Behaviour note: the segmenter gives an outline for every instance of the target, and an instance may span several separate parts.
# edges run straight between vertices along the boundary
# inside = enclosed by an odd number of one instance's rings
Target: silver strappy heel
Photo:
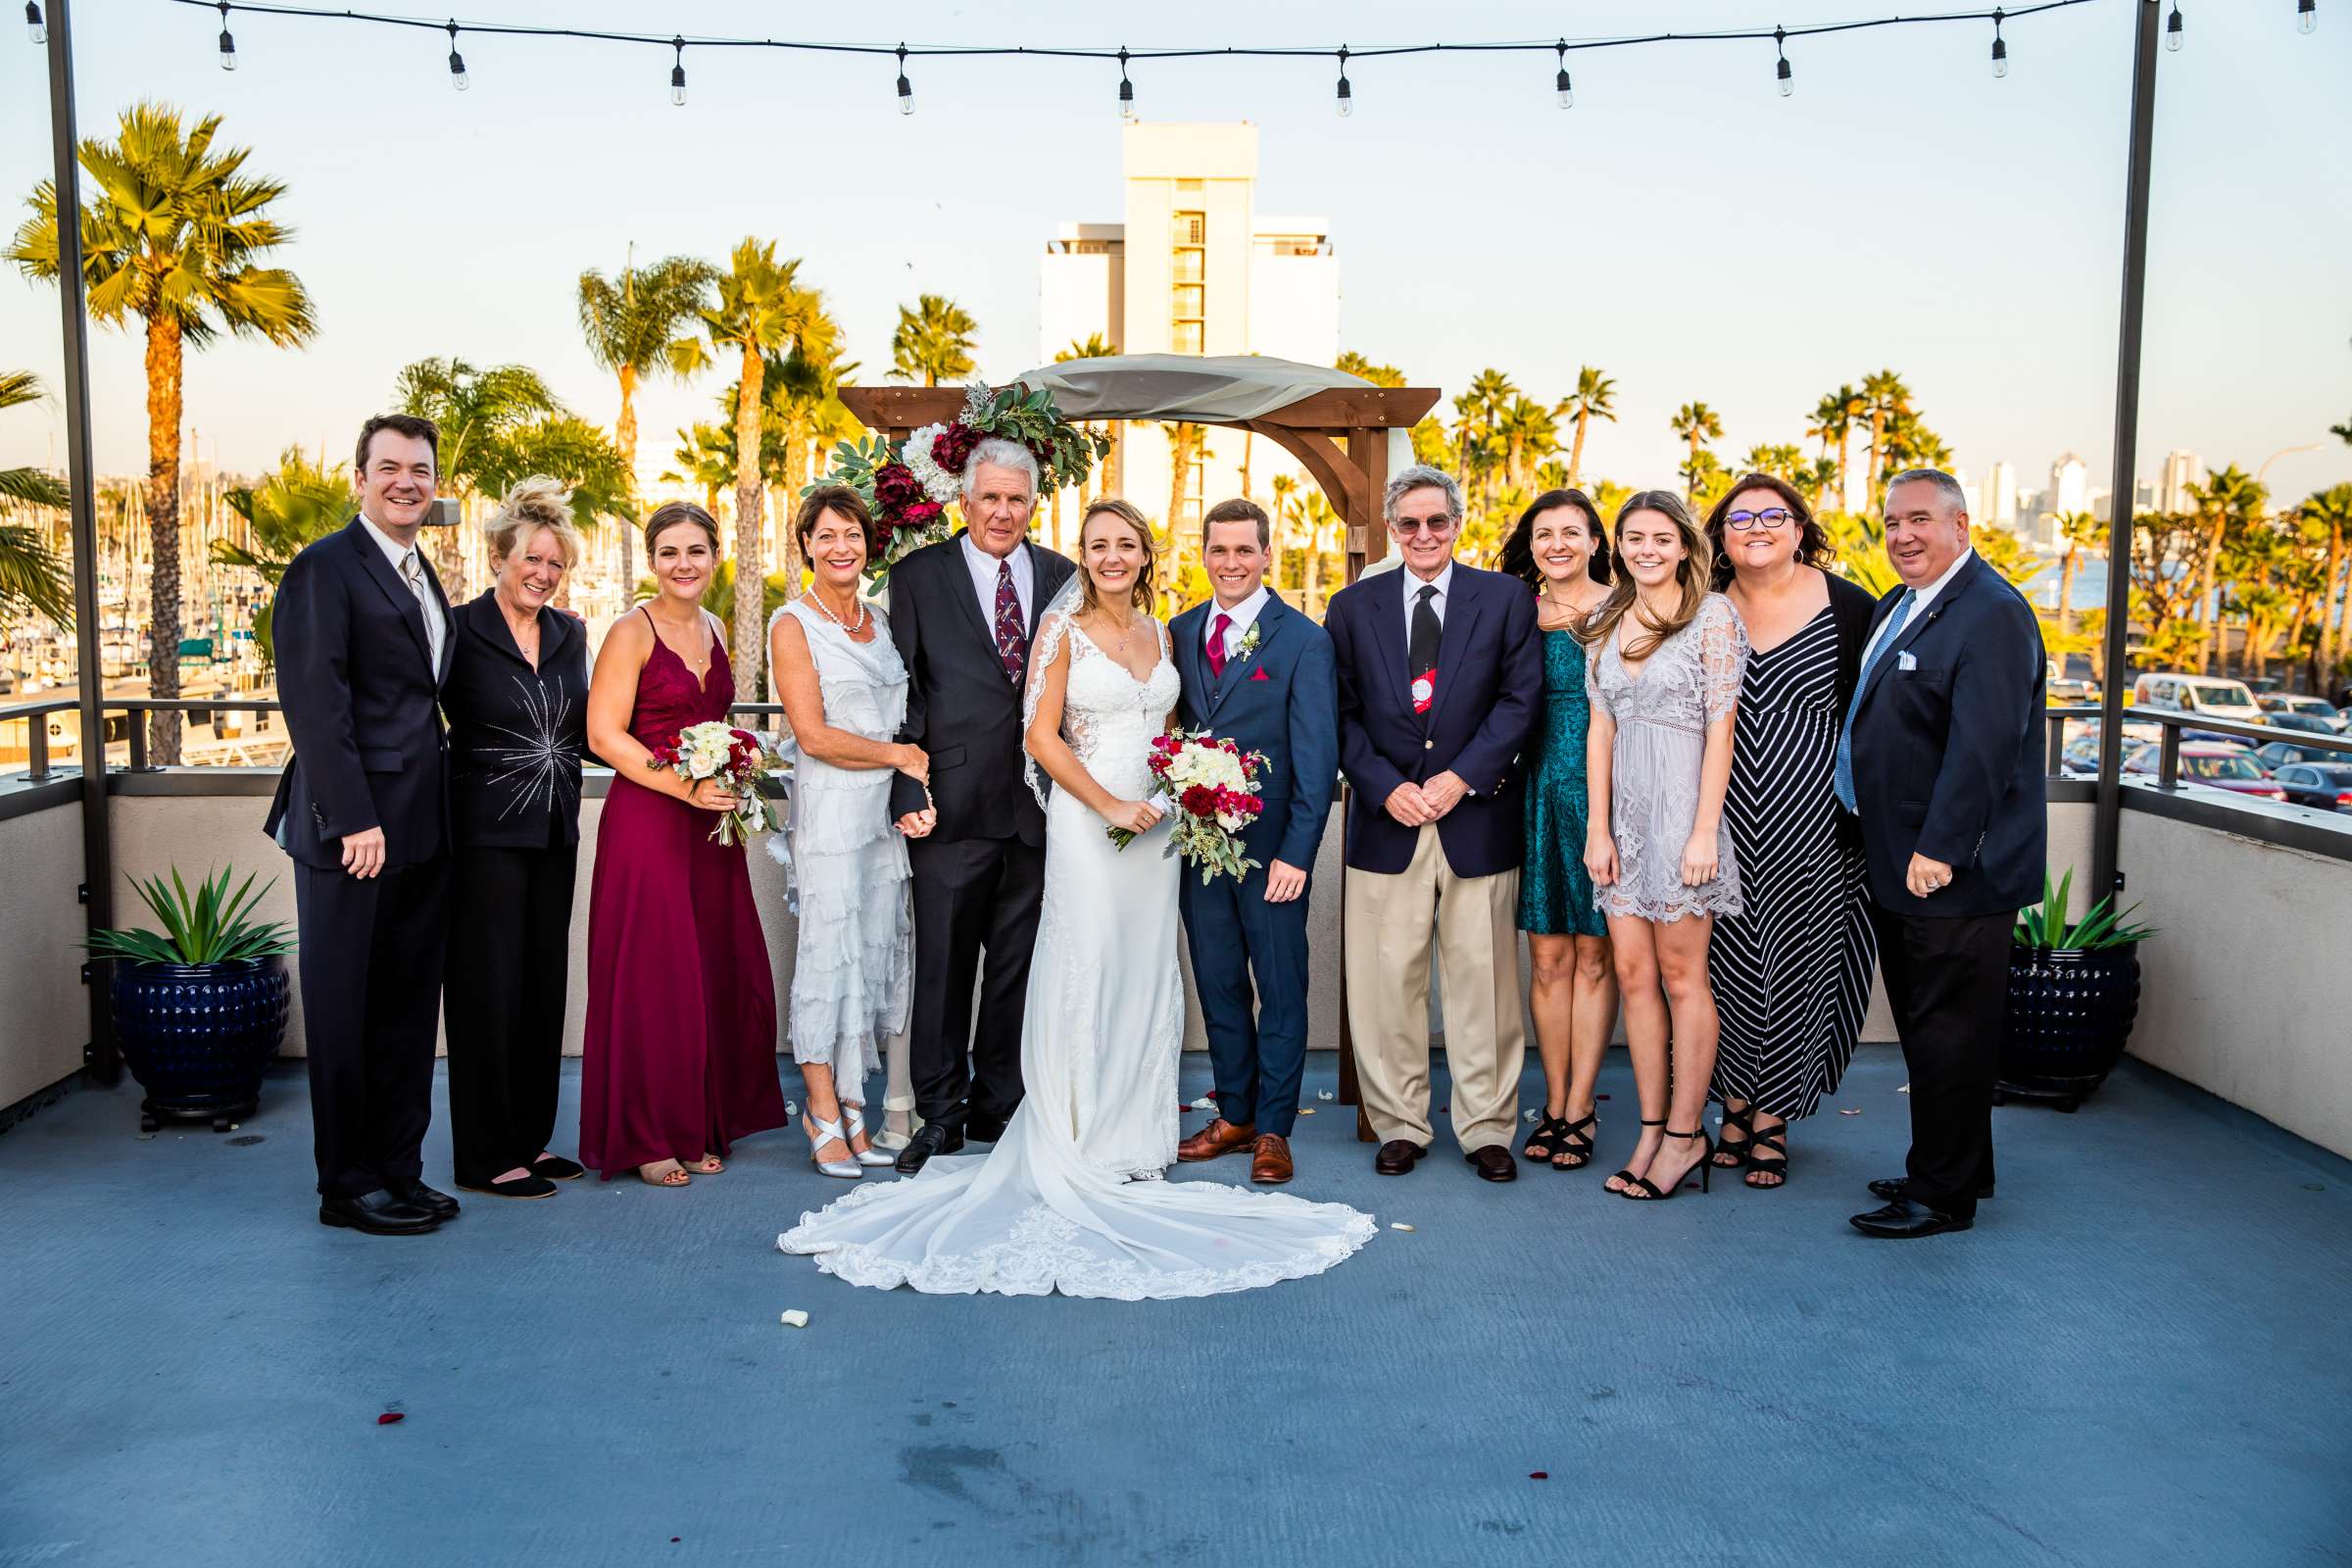
[[[840,1122],[818,1118],[810,1112],[804,1115],[804,1128],[810,1141],[810,1159],[815,1168],[825,1176],[841,1179],[856,1180],[861,1177],[861,1165],[854,1160],[824,1160],[815,1152],[827,1142],[838,1142],[847,1147],[849,1140]]]
[[[856,1149],[855,1140],[867,1134],[860,1103],[843,1102],[842,1106],[848,1134],[844,1141],[852,1150],[853,1155],[859,1166],[872,1167],[895,1165],[897,1156],[872,1147],[861,1150]]]

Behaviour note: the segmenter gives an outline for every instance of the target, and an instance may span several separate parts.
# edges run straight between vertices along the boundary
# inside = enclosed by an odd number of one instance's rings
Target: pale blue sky
[[[1617,377],[1621,420],[1592,434],[1587,468],[1629,483],[1671,483],[1674,407],[1699,397],[1723,412],[1727,459],[1758,441],[1794,439],[1821,392],[1891,364],[1972,475],[2005,458],[2029,490],[2071,448],[2104,480],[2110,449],[2131,16],[2137,0],[2104,0],[2010,24],[2012,75],[1992,79],[1985,24],[1895,28],[1792,43],[1796,95],[1775,96],[1769,42],[1594,52],[1575,59],[1577,108],[1554,107],[1549,54],[1354,62],[1355,116],[1335,117],[1329,60],[1139,63],[1133,74],[1145,118],[1252,121],[1262,127],[1260,209],[1328,214],[1344,274],[1343,342],[1452,394],[1489,363],[1548,401],[1589,362]],[[291,265],[317,295],[324,332],[307,354],[229,344],[188,361],[188,405],[207,457],[250,469],[292,441],[341,449],[407,361],[434,354],[534,365],[585,415],[609,422],[615,394],[579,346],[572,309],[578,270],[679,251],[717,256],[746,232],[776,239],[827,294],[870,376],[884,368],[895,307],[922,290],[952,294],[980,320],[982,370],[1005,376],[1036,359],[1037,255],[1057,221],[1118,217],[1115,66],[1029,60],[913,62],[918,114],[895,114],[890,60],[689,50],[690,104],[668,105],[666,49],[468,36],[472,91],[450,90],[443,35],[240,14],[238,73],[217,69],[215,14],[159,0],[82,0],[78,93],[85,133],[139,95],[225,115],[225,133],[290,185]],[[2176,445],[2248,467],[2352,415],[2352,0],[2322,0],[2318,33],[2294,32],[2292,0],[2190,0],[2186,49],[2162,57],[2140,473]],[[1506,38],[1848,19],[1905,9],[1890,0],[1656,0],[1652,3],[1407,5],[906,3],[814,10],[707,0],[467,0],[466,18],[837,39],[1141,45]],[[0,28],[0,189],[12,228],[49,158],[43,57],[10,19]],[[144,466],[137,337],[102,332],[93,358],[98,462],[109,472]],[[0,364],[58,373],[55,292],[0,276]],[[716,375],[691,389],[652,388],[640,408],[649,452],[709,409]],[[62,448],[55,406],[0,416],[0,462],[43,462]],[[2271,485],[2291,494],[2352,475],[2352,448],[2278,460]]]

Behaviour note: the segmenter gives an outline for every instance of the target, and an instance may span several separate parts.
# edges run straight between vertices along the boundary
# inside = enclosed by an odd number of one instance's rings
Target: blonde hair
[[[584,553],[583,540],[570,515],[570,492],[561,481],[546,475],[531,475],[515,482],[483,526],[490,559],[495,562],[511,559],[520,545],[542,527],[556,533],[564,555],[566,571],[576,565]]]
[[[1707,535],[1682,497],[1670,491],[1650,490],[1632,494],[1621,507],[1614,525],[1616,559],[1623,564],[1622,530],[1629,515],[1644,511],[1659,513],[1675,524],[1687,554],[1675,571],[1682,598],[1675,612],[1662,622],[1652,621],[1638,604],[1639,585],[1628,566],[1599,607],[1580,625],[1572,628],[1583,643],[1595,647],[1603,645],[1628,614],[1641,629],[1621,651],[1621,658],[1637,662],[1647,659],[1661,644],[1691,623],[1711,591],[1713,549]]]
[[[1121,498],[1101,497],[1090,503],[1081,517],[1079,535],[1080,613],[1091,611],[1099,605],[1094,582],[1084,565],[1084,544],[1087,525],[1096,514],[1106,514],[1117,518],[1133,532],[1141,545],[1144,561],[1131,594],[1132,604],[1136,610],[1148,611],[1152,602],[1156,558],[1156,551],[1149,522],[1139,509]]]

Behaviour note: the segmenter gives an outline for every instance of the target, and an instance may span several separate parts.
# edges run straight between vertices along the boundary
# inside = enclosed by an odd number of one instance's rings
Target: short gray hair
[[[961,495],[969,500],[978,481],[978,471],[982,464],[1023,471],[1029,479],[1032,498],[1037,496],[1041,488],[1041,472],[1039,464],[1033,453],[1019,443],[1001,437],[990,437],[979,442],[970,454],[961,475]]]
[[[1463,517],[1465,510],[1463,494],[1459,484],[1452,475],[1433,466],[1417,464],[1406,467],[1390,478],[1384,491],[1383,521],[1394,521],[1398,503],[1404,494],[1419,488],[1438,488],[1445,494],[1449,518],[1458,523]]]
[[[1939,469],[1925,467],[1916,467],[1903,470],[1889,477],[1886,484],[1885,495],[1889,498],[1896,486],[1906,483],[1925,483],[1934,487],[1939,496],[1956,513],[1966,515],[1970,501],[1965,490],[1952,475]]]

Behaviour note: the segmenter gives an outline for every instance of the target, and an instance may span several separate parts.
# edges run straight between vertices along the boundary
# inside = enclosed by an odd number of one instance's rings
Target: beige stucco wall
[[[76,895],[82,864],[79,805],[72,804],[0,821],[0,868],[5,868],[5,893],[0,898],[0,1106],[10,1105],[79,1071],[89,1036],[87,1001],[77,973],[84,956],[75,945],[83,933],[83,913]]]

